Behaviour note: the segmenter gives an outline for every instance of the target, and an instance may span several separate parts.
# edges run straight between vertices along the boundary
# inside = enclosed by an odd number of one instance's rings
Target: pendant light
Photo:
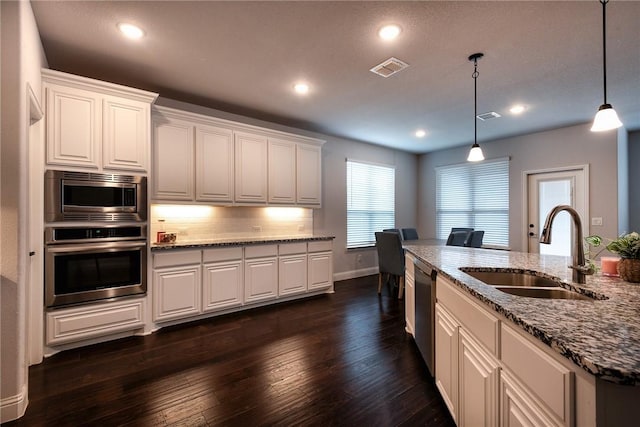
[[[482,150],[477,142],[477,78],[479,74],[477,70],[477,61],[485,55],[482,53],[476,53],[469,56],[468,59],[474,62],[474,71],[472,75],[474,82],[474,143],[472,146],[468,156],[467,161],[475,162],[484,160],[484,156]]]
[[[607,103],[606,72],[606,5],[609,0],[599,0],[602,5],[603,29],[603,71],[604,103],[600,106],[590,130],[595,132],[615,129],[621,127],[622,125],[615,110],[613,108],[611,104]]]

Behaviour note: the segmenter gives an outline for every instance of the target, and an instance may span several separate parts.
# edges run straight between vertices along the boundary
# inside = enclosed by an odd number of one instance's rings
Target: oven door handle
[[[80,252],[93,251],[105,249],[133,249],[146,247],[146,241],[141,242],[112,242],[96,244],[82,244],[58,246],[59,245],[49,245],[47,248],[47,252],[52,253],[67,253]]]

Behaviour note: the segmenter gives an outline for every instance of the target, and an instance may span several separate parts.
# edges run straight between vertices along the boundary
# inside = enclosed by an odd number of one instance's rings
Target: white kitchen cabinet
[[[152,192],[151,198],[157,200],[180,201],[192,201],[195,195],[194,186],[194,126],[189,122],[174,120],[168,120],[160,116],[154,116],[153,123],[154,136],[153,141],[153,151]]]
[[[127,100],[107,95],[103,100],[103,169],[111,169],[144,172],[148,171],[148,161],[150,149],[150,107],[149,103]]]
[[[242,305],[243,297],[243,274],[242,247],[231,247],[233,248],[209,249],[203,251],[203,281],[202,285],[203,297],[203,312],[208,312],[235,307]]]
[[[492,427],[498,425],[498,413],[499,391],[498,386],[499,364],[495,357],[483,349],[464,329],[460,327],[459,334],[459,362],[458,371],[459,379],[458,426],[462,427],[467,426],[473,427],[478,426]]]
[[[404,296],[405,302],[405,324],[406,322],[405,330],[412,335],[415,336],[415,277],[414,258],[408,253],[405,254],[405,264],[406,268],[405,273],[405,292]]]
[[[266,137],[261,135],[243,132],[236,132],[234,136],[235,140],[235,202],[242,203],[257,204],[266,205],[267,199],[267,184],[268,176],[267,169],[268,165],[267,156],[268,146]]]
[[[458,360],[459,338],[459,325],[453,316],[440,304],[436,302],[435,313],[435,383],[442,396],[444,401],[450,412],[454,421],[458,422]]]
[[[305,293],[307,290],[307,271],[308,267],[307,256],[307,245],[305,241],[300,243],[281,244],[278,249],[279,253],[278,284],[278,296],[285,296]]]
[[[269,139],[268,144],[268,202],[271,204],[285,204],[292,205],[296,203],[296,142],[273,139]]]
[[[530,394],[519,382],[514,376],[507,371],[502,371],[500,375],[500,399],[501,403],[500,422],[500,427],[547,427],[557,425],[552,418],[547,415],[536,402],[535,397]]]
[[[154,254],[153,263],[153,321],[163,321],[182,318],[199,314],[201,310],[201,269],[201,251],[167,251],[162,253]]]
[[[308,245],[308,291],[314,291],[333,288],[333,268],[332,241],[310,241]]]
[[[230,129],[202,125],[198,124],[196,130],[196,201],[230,204],[234,201],[234,147],[233,134]]]
[[[59,345],[113,334],[144,328],[145,298],[137,298],[115,302],[104,302],[74,307],[52,310],[45,313],[46,321],[46,345]]]
[[[296,202],[301,205],[307,205],[318,208],[321,204],[322,196],[321,190],[322,186],[321,151],[322,146],[298,143],[296,150],[296,166],[297,170],[296,179]]]
[[[275,299],[278,295],[278,270],[277,245],[259,245],[245,247],[244,279],[245,295],[244,301],[246,304]]]
[[[122,170],[147,173],[150,147],[150,105],[157,99],[157,94],[46,69],[42,73],[46,110],[46,160],[48,165],[77,167],[94,170]]]

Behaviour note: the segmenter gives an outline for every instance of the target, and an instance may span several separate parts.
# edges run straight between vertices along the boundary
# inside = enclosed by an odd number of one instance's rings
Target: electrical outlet
[[[358,264],[361,264],[362,262],[362,255],[360,254],[358,254],[356,260]]]
[[[304,231],[304,227],[305,228],[303,224],[299,224],[301,225],[298,225],[298,231]]]
[[[256,232],[260,232],[262,231],[262,227],[260,226],[252,226],[252,231]]]

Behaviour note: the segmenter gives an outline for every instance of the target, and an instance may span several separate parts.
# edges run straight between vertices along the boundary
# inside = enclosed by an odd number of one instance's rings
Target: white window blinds
[[[503,158],[492,161],[487,161],[480,163],[468,163],[436,168],[436,234],[438,239],[447,239],[452,227],[470,227],[476,230],[485,230],[483,245],[491,245],[501,247],[509,247],[509,158]]]
[[[394,228],[395,224],[395,168],[386,166],[360,162],[347,159],[347,248],[363,247],[375,245],[375,232],[388,228]]]

